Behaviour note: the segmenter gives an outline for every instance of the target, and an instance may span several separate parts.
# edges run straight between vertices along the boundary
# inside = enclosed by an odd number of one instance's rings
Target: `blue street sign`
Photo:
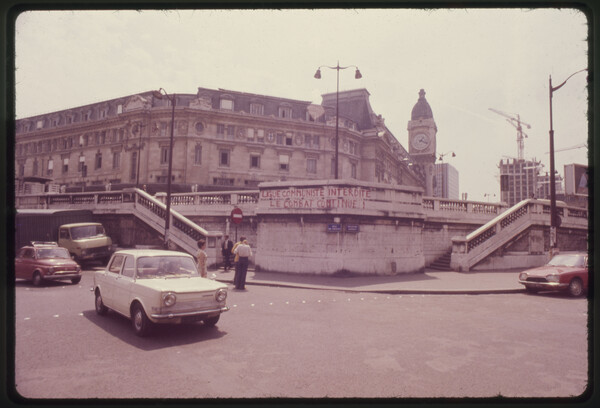
[[[359,225],[353,224],[350,224],[346,225],[346,230],[347,232],[358,233],[359,231]]]
[[[341,224],[333,223],[335,224],[328,224],[327,227],[327,232],[341,232],[342,229]]]

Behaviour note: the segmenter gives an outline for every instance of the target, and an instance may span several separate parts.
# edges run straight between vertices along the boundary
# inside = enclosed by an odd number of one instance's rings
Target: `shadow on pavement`
[[[394,276],[324,276],[304,274],[302,275],[291,275],[282,273],[270,272],[249,272],[247,282],[274,282],[282,284],[311,285],[317,285],[321,287],[342,288],[352,288],[392,284],[400,284],[408,282],[414,282],[433,281],[439,279],[424,273],[405,274]]]
[[[166,324],[154,325],[150,333],[147,337],[138,337],[133,331],[130,320],[112,310],[105,316],[100,316],[96,314],[95,310],[88,310],[83,312],[83,316],[102,330],[130,345],[146,351],[191,344],[220,338],[226,335],[227,332],[220,330],[218,326],[214,327],[206,327],[202,323],[184,324]]]

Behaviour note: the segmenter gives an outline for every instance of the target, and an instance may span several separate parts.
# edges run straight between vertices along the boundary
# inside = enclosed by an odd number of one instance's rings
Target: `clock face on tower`
[[[418,133],[412,138],[412,142],[411,144],[414,149],[418,151],[422,151],[426,149],[430,145],[431,141],[431,137],[427,134],[423,133]]]

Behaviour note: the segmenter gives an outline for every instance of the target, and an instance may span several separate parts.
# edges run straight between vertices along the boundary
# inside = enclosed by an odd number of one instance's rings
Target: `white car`
[[[146,335],[155,323],[175,324],[201,321],[208,326],[215,326],[222,313],[230,309],[226,306],[227,284],[201,277],[197,269],[195,259],[187,253],[162,250],[146,250],[121,250],[114,253],[105,269],[94,272],[94,283],[91,289],[95,295],[95,310],[100,315],[105,315],[109,308],[131,319],[134,332],[140,336]]]

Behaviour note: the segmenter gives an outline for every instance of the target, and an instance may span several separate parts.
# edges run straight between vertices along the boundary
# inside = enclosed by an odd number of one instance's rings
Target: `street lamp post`
[[[136,181],[136,188],[139,188],[139,179],[140,167],[141,157],[142,137],[142,130],[145,126],[144,125],[140,123],[138,126],[139,135],[138,144],[137,164]]]
[[[168,250],[168,237],[170,225],[170,217],[171,195],[172,162],[174,135],[174,117],[176,102],[176,95],[169,96],[163,88],[158,89],[160,90],[153,92],[153,96],[159,99],[163,99],[163,94],[171,103],[172,107],[170,133],[170,143],[168,165],[167,195],[166,200],[166,217],[165,222],[164,243],[164,247]]]
[[[439,155],[439,161],[442,161],[443,163],[443,159],[446,155],[451,154],[451,157],[456,157],[456,155],[454,151],[449,151],[451,152],[447,152]]]
[[[487,197],[488,204],[490,201],[490,197],[496,197],[496,194],[489,193],[485,193],[484,196],[484,198]]]
[[[552,86],[552,79],[550,74],[549,79],[549,96],[550,118],[549,143],[550,163],[550,195],[551,207],[550,216],[551,220],[550,239],[550,251],[553,256],[557,242],[557,228],[560,226],[557,214],[556,203],[555,168],[554,143],[553,117],[552,104],[553,92],[561,88],[570,78],[576,74],[587,70],[587,68],[578,71],[572,74],[564,81],[559,85],[555,87]]]
[[[315,73],[314,78],[321,79],[321,73],[320,69],[324,67],[337,70],[336,100],[336,118],[335,141],[335,179],[338,179],[339,157],[339,71],[342,69],[346,69],[352,67],[356,68],[355,75],[355,79],[363,78],[358,68],[354,65],[347,66],[343,67],[340,66],[338,60],[337,66],[333,67],[329,66],[320,66]]]

